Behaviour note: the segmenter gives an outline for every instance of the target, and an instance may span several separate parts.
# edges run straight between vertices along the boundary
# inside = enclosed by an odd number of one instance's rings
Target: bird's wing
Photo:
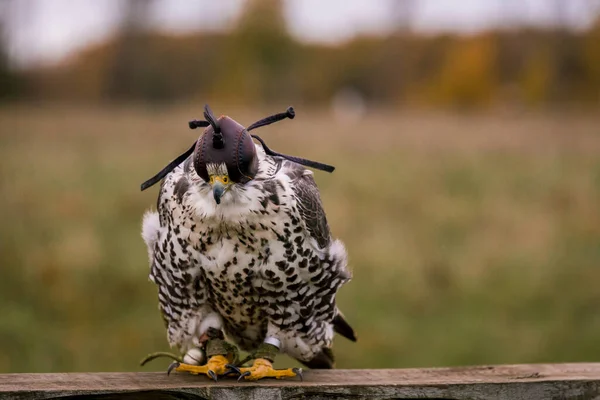
[[[340,241],[332,239],[330,230],[317,186],[311,172],[300,165],[289,161],[283,161],[281,169],[290,179],[290,184],[297,206],[299,217],[303,221],[307,234],[315,241],[317,246],[323,251],[322,259],[315,265],[309,264],[309,268],[299,274],[304,277],[304,283],[310,287],[304,294],[296,297],[300,309],[293,309],[296,313],[314,318],[313,324],[332,327],[334,330],[352,341],[356,340],[355,333],[335,304],[335,296],[340,287],[351,278],[351,274],[347,269],[347,257],[345,249]],[[333,354],[330,348],[330,344],[326,344],[310,360],[297,358],[303,363],[311,368],[332,368],[334,361]],[[308,318],[301,323],[308,324]]]
[[[189,185],[188,176],[182,167],[178,167],[165,178],[161,185],[157,206],[159,212],[150,212],[145,215],[143,225],[142,234],[147,245],[150,259],[150,278],[158,287],[159,307],[168,330],[169,342],[182,348],[188,347],[195,338],[196,331],[188,331],[194,324],[189,322],[194,318],[198,324],[206,315],[202,312],[206,297],[204,278],[197,267],[199,262],[198,250],[193,241],[193,235],[185,226],[189,217],[185,210],[185,200]]]
[[[283,171],[290,177],[292,189],[298,206],[298,210],[308,232],[322,250],[331,243],[331,235],[327,220],[320,197],[319,191],[315,182],[311,171],[298,164],[289,161],[285,161],[283,167]]]

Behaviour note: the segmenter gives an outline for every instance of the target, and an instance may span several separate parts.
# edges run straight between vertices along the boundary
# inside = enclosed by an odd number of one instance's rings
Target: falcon
[[[354,332],[336,305],[336,292],[352,278],[347,265],[347,253],[342,242],[332,237],[313,174],[307,167],[333,172],[333,166],[275,152],[259,137],[248,132],[295,115],[293,107],[259,121],[246,128],[227,116],[215,117],[207,104],[204,110],[205,120],[191,120],[190,128],[206,128],[191,148],[142,185],[142,191],[162,180],[156,211],[147,211],[143,218],[142,236],[147,246],[150,265],[150,280],[158,286],[159,308],[166,326],[169,344],[184,353],[183,361],[173,363],[169,369],[196,374],[204,374],[212,378],[235,373],[248,380],[302,376],[299,368],[274,369],[272,364],[279,352],[287,354],[310,368],[333,368],[334,358],[331,349],[335,331],[350,340],[356,341]],[[238,360],[238,348],[251,354],[243,363]],[[253,365],[246,367],[241,364],[251,360]]]

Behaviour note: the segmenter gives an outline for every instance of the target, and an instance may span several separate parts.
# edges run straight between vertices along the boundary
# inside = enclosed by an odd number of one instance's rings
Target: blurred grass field
[[[360,337],[355,345],[338,336],[335,345],[338,368],[414,367],[498,363],[600,361],[600,118],[588,115],[536,114],[464,114],[371,112],[363,121],[342,124],[323,111],[297,108],[297,118],[265,129],[260,134],[276,150],[337,165],[335,174],[315,173],[334,235],[346,242],[355,279],[340,291],[338,302]],[[148,281],[147,253],[139,234],[142,212],[156,203],[157,187],[142,193],[138,185],[191,145],[199,132],[187,130],[187,120],[201,117],[201,104],[161,109],[26,106],[0,108],[0,372],[103,371],[139,371],[138,361],[148,352],[168,349],[165,331],[157,309],[156,287]],[[216,113],[226,112],[245,125],[280,109],[246,110],[214,106]],[[168,361],[151,363],[145,370],[164,370]]]

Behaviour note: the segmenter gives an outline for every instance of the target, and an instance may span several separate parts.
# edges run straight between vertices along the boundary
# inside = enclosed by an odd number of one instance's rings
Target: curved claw
[[[169,374],[173,371],[172,370],[180,366],[180,363],[176,361],[173,361],[169,366],[167,370],[167,375],[171,375]]]
[[[244,378],[245,377],[251,375],[251,372],[249,371],[247,371],[243,373],[239,376],[237,380],[238,382]]]
[[[214,371],[210,370],[208,370],[207,373],[211,379],[212,378],[216,383],[218,380],[217,376]]]
[[[303,372],[302,368],[293,368],[292,371],[298,376],[299,376],[301,381],[303,381]]]
[[[237,372],[236,373],[241,375],[242,373],[240,369],[234,365],[228,364],[226,364],[225,367],[228,368],[224,373],[223,375],[227,375],[233,372]]]
[[[158,358],[163,357],[171,358],[172,360],[181,362],[183,361],[181,357],[179,357],[174,354],[166,352],[156,352],[148,355],[142,360],[140,362],[140,366],[144,366],[147,363],[153,360]]]

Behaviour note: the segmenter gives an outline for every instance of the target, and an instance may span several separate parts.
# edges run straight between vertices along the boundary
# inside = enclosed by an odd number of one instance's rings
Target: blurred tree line
[[[386,37],[363,36],[336,46],[305,44],[294,39],[287,31],[281,2],[277,0],[248,1],[244,12],[229,32],[193,34],[186,36],[168,36],[145,29],[143,17],[151,2],[140,0],[129,1],[120,31],[111,41],[84,50],[60,65],[12,72],[0,52],[0,80],[3,94],[27,100],[46,100],[88,102],[137,101],[164,102],[212,99],[245,104],[256,104],[287,101],[314,103],[328,102],[341,90],[350,89],[362,95],[369,104],[399,106],[436,106],[468,108],[504,105],[521,107],[559,104],[598,105],[600,101],[600,19],[588,30],[579,33],[559,26],[552,29],[515,28],[508,30],[485,32],[469,36],[449,35],[419,35],[411,32],[403,21],[396,32]]]

